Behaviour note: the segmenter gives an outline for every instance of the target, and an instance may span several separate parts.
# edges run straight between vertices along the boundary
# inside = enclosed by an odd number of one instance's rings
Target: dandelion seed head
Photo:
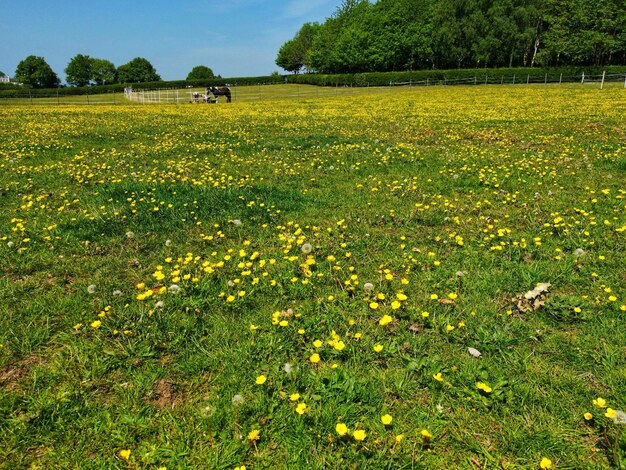
[[[312,245],[309,243],[304,243],[301,248],[301,250],[303,254],[307,254],[311,253],[312,249]]]
[[[169,238],[168,240],[165,241],[165,245],[168,247],[171,246],[172,242]]]
[[[93,284],[92,284],[87,287],[87,292],[90,294],[94,294],[96,290],[96,286]]]
[[[285,363],[283,367],[284,372],[288,374],[292,373],[293,371],[293,365],[289,363]]]
[[[112,295],[114,296],[112,297],[120,297],[122,294],[121,290],[117,290],[113,291]]]
[[[239,405],[243,403],[244,402],[244,398],[241,394],[237,394],[232,397],[232,401],[233,405]]]
[[[180,291],[180,287],[177,284],[173,284],[169,286],[168,291],[172,294],[176,294]]]

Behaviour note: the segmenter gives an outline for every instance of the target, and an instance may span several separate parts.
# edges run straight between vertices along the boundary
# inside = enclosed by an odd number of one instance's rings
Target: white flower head
[[[241,394],[237,394],[233,396],[232,401],[233,405],[239,405],[243,403],[244,402],[244,398]]]
[[[131,239],[135,237],[135,234],[131,231],[127,231],[129,232],[125,232],[127,233],[125,234],[128,239]]]
[[[620,410],[615,410],[615,415],[612,419],[615,424],[619,424],[624,425],[626,424],[626,413]]]
[[[368,282],[364,284],[363,288],[367,291],[373,291],[374,287],[374,285],[372,283]]]
[[[168,247],[171,246],[172,242],[169,238],[168,240],[165,241],[165,245]]]
[[[160,299],[157,303],[156,301],[155,308],[161,309],[159,308],[163,308],[164,304],[165,303],[161,300]]]
[[[304,243],[301,248],[303,254],[307,254],[311,253],[312,249],[312,245],[309,243]]]
[[[116,290],[111,294],[115,297],[118,297],[122,295],[122,294],[121,290]]]
[[[290,363],[285,363],[283,367],[283,370],[288,374],[292,373],[293,369],[293,365]]]
[[[11,241],[7,242],[8,249],[9,248],[13,248],[15,245],[13,241]]]
[[[578,257],[579,257],[585,254],[585,251],[581,248],[576,248],[578,249],[574,250],[574,255]]]
[[[92,284],[87,287],[87,292],[90,294],[94,294],[96,290],[96,286],[93,284]]]
[[[242,225],[242,221],[239,219],[235,219],[231,222],[236,226],[240,226]]]
[[[168,291],[172,294],[176,294],[180,291],[180,287],[177,284],[173,284],[169,286]]]

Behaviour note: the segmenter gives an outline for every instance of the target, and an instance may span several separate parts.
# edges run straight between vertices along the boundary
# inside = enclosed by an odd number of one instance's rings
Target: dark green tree
[[[92,64],[91,65],[92,73],[91,78],[97,85],[101,85],[115,83],[116,79],[117,71],[113,63],[107,60],[103,59],[98,59],[95,58],[91,59]]]
[[[297,45],[294,39],[291,39],[284,43],[279,50],[275,63],[280,67],[289,72],[298,73],[304,65],[301,55],[298,54]]]
[[[319,31],[320,27],[319,23],[305,23],[294,37],[294,38],[284,43],[279,50],[275,63],[283,69],[297,74],[303,68],[308,72],[313,70],[310,59],[310,53],[313,43],[314,38]]]
[[[66,75],[66,80],[68,84],[81,87],[88,85],[92,79],[93,75],[92,71],[93,59],[87,55],[77,54],[69,62],[64,71]]]
[[[203,65],[199,65],[192,68],[187,77],[187,80],[205,80],[215,78],[214,73],[211,68]]]
[[[137,57],[126,64],[119,66],[117,70],[118,74],[118,83],[130,83],[149,82],[160,81],[161,79],[152,65],[146,58]]]
[[[14,79],[19,83],[35,88],[49,88],[58,86],[60,84],[60,80],[56,74],[42,57],[32,55],[27,57],[19,63],[16,69]]]

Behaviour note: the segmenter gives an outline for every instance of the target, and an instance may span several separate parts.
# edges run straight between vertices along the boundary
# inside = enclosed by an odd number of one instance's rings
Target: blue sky
[[[186,0],[175,2],[162,0],[108,1],[63,0],[55,1],[27,0],[0,0],[0,71],[13,77],[18,62],[30,55],[42,56],[63,82],[65,78],[64,70],[71,58],[78,53],[112,61],[117,67],[136,57],[144,57],[150,61],[164,80],[184,79],[194,65],[205,65],[223,77],[268,75],[274,71],[284,72],[274,62],[279,48],[286,41],[292,38],[305,22],[322,22],[334,13],[342,0]]]

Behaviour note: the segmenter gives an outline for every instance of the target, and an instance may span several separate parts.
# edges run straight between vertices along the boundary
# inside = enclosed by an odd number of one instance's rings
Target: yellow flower
[[[357,441],[364,441],[367,435],[365,431],[363,430],[355,430],[353,434],[354,439]]]
[[[130,457],[131,451],[130,449],[126,449],[124,450],[120,450],[119,453],[120,457],[126,460],[128,460]]]
[[[390,316],[385,314],[384,316],[380,318],[379,323],[382,326],[384,326],[392,322],[393,318]]]
[[[234,470],[246,470],[246,469],[245,465],[240,466],[236,467],[235,466]]]
[[[341,436],[345,436],[349,431],[348,426],[347,428],[346,424],[339,422],[341,423],[337,423],[335,429],[338,435]]]
[[[371,302],[369,305],[371,309],[377,309],[379,305],[377,302]]]
[[[585,420],[589,421],[593,419],[593,417],[592,413],[588,412],[587,412],[583,415],[585,419]]]
[[[82,323],[78,323],[72,327],[74,328],[73,329],[77,330],[81,328],[82,327]]]
[[[452,325],[448,325],[450,324],[446,325],[446,332],[450,332],[456,328]]]
[[[305,413],[306,412],[308,408],[306,404],[306,403],[303,402],[298,404],[295,411],[299,414],[301,415]]]
[[[438,299],[438,295],[436,294],[431,294],[430,297],[431,300],[436,300]]]
[[[320,348],[323,344],[323,342],[322,341],[318,339],[313,342],[313,346],[316,348]]]
[[[248,433],[247,437],[249,441],[255,441],[259,440],[260,436],[260,431],[258,430],[253,430]]]
[[[261,385],[265,383],[267,379],[268,378],[264,375],[260,375],[255,379],[256,384]]]
[[[298,393],[294,393],[289,396],[290,401],[296,401],[300,398],[300,394]]]
[[[606,406],[606,401],[604,398],[598,397],[598,398],[593,400],[593,404],[598,408],[605,408]]]
[[[431,433],[427,430],[426,429],[422,429],[421,432],[422,438],[423,436],[424,441],[428,441],[429,440],[433,437]]]
[[[400,443],[404,438],[405,437],[404,434],[399,434],[395,436],[395,439],[396,443]]]
[[[316,364],[320,362],[320,358],[319,354],[315,353],[314,353],[310,356],[309,361],[315,364]]]
[[[391,303],[391,304],[392,309],[399,309],[401,307],[401,303],[398,301],[396,300]]]
[[[437,381],[441,382],[443,381],[442,374],[443,373],[439,372],[435,374],[433,374],[433,378]]]
[[[544,458],[541,459],[540,466],[541,469],[548,469],[552,468],[552,461],[549,459],[544,457]]]
[[[381,352],[383,349],[383,345],[379,344],[376,344],[373,349],[374,349],[375,352]]]
[[[96,329],[100,327],[102,323],[100,320],[95,320],[97,321],[93,321],[90,325],[92,328]]]
[[[258,326],[257,326],[253,324],[251,324],[249,328],[251,330],[249,331],[254,331],[258,329]]]
[[[484,391],[486,393],[490,393],[492,392],[492,388],[488,385],[484,383],[480,382],[476,382],[476,387],[480,390]]]
[[[382,416],[381,419],[382,424],[386,425],[390,425],[393,419],[391,415],[387,414],[386,414]]]
[[[615,410],[611,408],[607,408],[605,415],[605,417],[609,418],[610,419],[614,418],[616,414],[616,410]]]
[[[454,300],[458,297],[456,293],[449,293],[448,296],[449,299]]]
[[[342,341],[340,340],[335,343],[334,344],[333,346],[336,350],[341,351],[345,348],[345,343]]]

